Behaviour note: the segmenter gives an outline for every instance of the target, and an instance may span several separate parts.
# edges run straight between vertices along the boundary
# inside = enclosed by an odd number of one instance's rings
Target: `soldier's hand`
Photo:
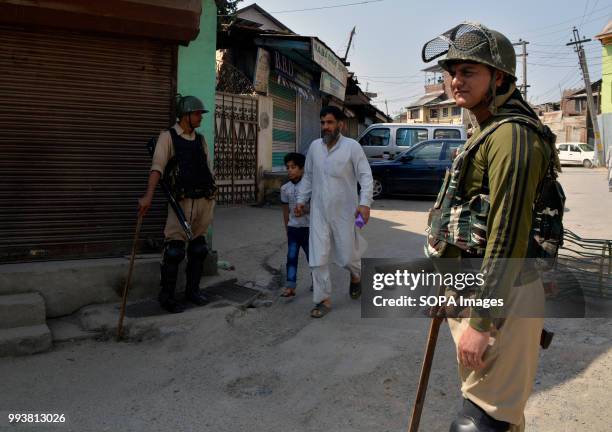
[[[294,215],[297,217],[301,217],[305,212],[305,204],[301,203],[297,203],[295,208],[294,211]]]
[[[146,214],[150,208],[152,203],[152,197],[148,195],[144,195],[143,197],[138,200],[138,215],[142,217],[146,215]]]
[[[490,336],[490,332],[480,332],[470,326],[468,326],[461,336],[458,345],[458,357],[461,364],[468,369],[476,370],[481,369],[484,365],[483,356],[488,345]]]

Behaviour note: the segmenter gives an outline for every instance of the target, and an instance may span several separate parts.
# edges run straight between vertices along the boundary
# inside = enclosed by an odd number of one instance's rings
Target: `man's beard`
[[[339,137],[340,133],[340,129],[338,128],[331,133],[328,133],[322,132],[322,137],[323,141],[325,144],[329,144],[333,142]]]

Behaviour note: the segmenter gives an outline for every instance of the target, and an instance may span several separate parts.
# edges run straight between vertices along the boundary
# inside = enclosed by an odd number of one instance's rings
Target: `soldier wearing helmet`
[[[464,406],[451,426],[450,432],[524,431],[523,411],[531,391],[537,366],[543,318],[517,318],[523,309],[543,311],[544,291],[538,276],[515,264],[528,256],[534,204],[544,177],[559,166],[554,149],[554,136],[523,99],[515,84],[516,59],[512,43],[502,34],[477,23],[462,23],[425,44],[422,52],[423,60],[427,62],[446,54],[438,64],[450,74],[452,93],[457,105],[468,110],[476,118],[477,126],[473,134],[455,158],[429,217],[426,255],[433,257],[461,259],[478,258],[482,260],[481,272],[486,282],[476,296],[502,300],[506,306],[502,309],[470,307],[447,318],[456,347]],[[454,295],[451,286],[446,294]]]
[[[210,167],[207,145],[204,137],[196,132],[201,123],[203,114],[208,112],[201,101],[193,96],[179,96],[177,100],[176,112],[178,121],[175,125],[160,134],[155,149],[146,193],[139,201],[139,215],[144,216],[150,207],[155,189],[162,175],[167,179],[173,190],[173,195],[181,207],[192,229],[193,237],[186,248],[187,237],[179,222],[175,213],[169,208],[164,233],[165,237],[161,267],[161,290],[159,296],[160,305],[169,313],[178,313],[184,310],[183,305],[175,299],[175,291],[180,264],[187,254],[185,300],[198,305],[205,305],[209,300],[199,289],[205,259],[208,253],[205,236],[213,217],[215,185]]]

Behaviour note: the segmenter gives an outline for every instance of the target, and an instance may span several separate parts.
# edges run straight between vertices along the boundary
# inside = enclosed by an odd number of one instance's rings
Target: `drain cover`
[[[259,295],[260,291],[242,286],[237,284],[236,279],[232,279],[201,289],[205,294],[212,299],[211,307],[224,305],[218,300],[224,300],[242,305],[248,305],[254,301]],[[160,306],[157,300],[149,299],[129,304],[126,308],[126,317],[135,318],[147,317],[168,314]],[[182,303],[187,310],[196,307],[190,303]],[[181,301],[184,293],[177,293],[176,298]]]
[[[154,300],[145,300],[141,301],[127,305],[125,313],[126,317],[135,318],[147,317],[152,316],[163,315],[168,314],[160,306],[158,301]]]
[[[231,281],[224,282],[211,286],[207,287],[203,290],[207,295],[220,297],[232,302],[242,304],[249,304],[259,296],[260,291],[255,289],[249,288],[236,284],[236,280],[229,280]]]

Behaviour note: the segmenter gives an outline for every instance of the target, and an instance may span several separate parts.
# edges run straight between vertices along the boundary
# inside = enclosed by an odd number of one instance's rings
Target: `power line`
[[[528,65],[533,66],[541,67],[560,68],[571,68],[575,67],[572,65],[566,64],[556,64],[558,65],[550,64],[546,64],[534,63],[528,62]],[[591,63],[592,66],[599,66],[603,63]]]
[[[586,15],[587,9],[588,11],[589,0],[587,0],[585,4],[585,5],[582,18],[580,23],[579,26],[580,27],[582,26]]]
[[[341,4],[335,5],[316,7],[299,9],[288,10],[274,11],[270,13],[287,13],[300,12],[318,10],[338,8],[352,6],[363,5],[365,4],[382,2],[385,0],[365,0],[358,2]]]
[[[576,20],[577,19],[581,18],[581,16],[574,16],[576,17],[566,19],[566,20],[552,24],[544,26],[539,26],[537,32],[538,32],[544,29],[554,28],[560,26],[570,23]],[[586,17],[590,16],[597,12],[598,12],[612,8],[612,6],[606,6],[599,9],[594,9],[589,12],[589,14],[582,16]],[[537,35],[537,33],[536,33],[526,32],[527,35]]]
[[[565,28],[549,32],[541,33],[527,33],[528,35],[531,34],[533,38],[534,37],[546,36],[549,35],[556,34],[569,31],[567,27]],[[606,14],[584,22],[580,25],[597,21],[603,18],[609,19],[610,14]]]
[[[575,70],[571,70],[566,73],[554,86],[535,96],[535,99],[541,98],[541,97],[549,94],[560,86],[565,85],[568,81],[577,79],[575,75],[574,74],[579,71],[578,67],[575,67]]]
[[[349,3],[326,6],[298,9],[290,9],[286,10],[274,11],[269,12],[269,14],[289,13],[300,12],[329,9],[346,7],[363,5],[371,3],[376,3],[386,1],[384,0],[364,0],[364,1]],[[233,16],[236,14],[219,14],[216,16]],[[252,12],[262,16],[266,15],[258,12]]]

